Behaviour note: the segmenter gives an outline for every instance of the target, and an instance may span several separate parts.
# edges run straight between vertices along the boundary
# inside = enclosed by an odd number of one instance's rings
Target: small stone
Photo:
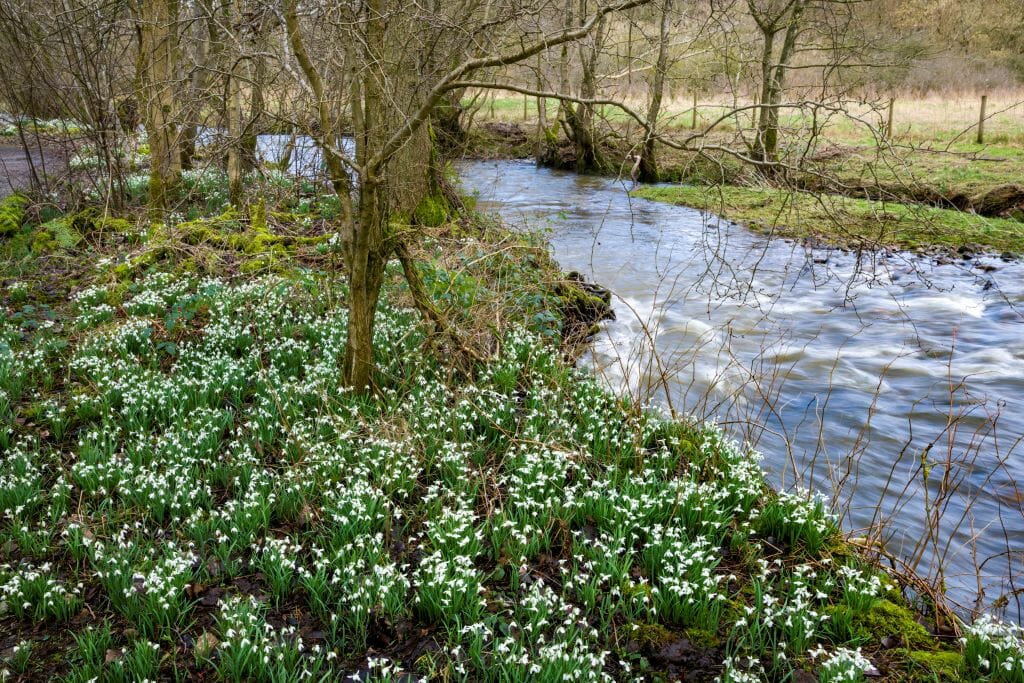
[[[314,508],[308,505],[303,505],[299,512],[297,519],[298,523],[303,526],[307,526],[313,523],[317,518],[317,514]]]
[[[221,591],[217,588],[213,588],[205,593],[200,601],[203,606],[214,607],[218,605]]]
[[[196,656],[201,657],[209,657],[217,647],[220,642],[213,633],[206,631],[197,638],[194,645]]]
[[[110,664],[119,660],[122,658],[123,654],[120,650],[114,649],[108,649],[105,653],[104,661],[106,664]]]

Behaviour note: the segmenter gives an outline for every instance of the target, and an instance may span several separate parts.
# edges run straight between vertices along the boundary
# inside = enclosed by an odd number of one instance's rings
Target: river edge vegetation
[[[468,210],[429,229],[415,258],[430,299],[481,357],[472,363],[414,310],[401,264],[391,261],[375,325],[375,392],[366,394],[343,387],[347,288],[330,224],[336,201],[277,175],[247,212],[223,210],[227,178],[209,173],[190,179],[196,202],[188,214],[163,222],[128,213],[113,217],[94,204],[70,214],[17,194],[2,201],[3,324],[0,330],[1,494],[0,651],[6,676],[15,680],[302,680],[356,675],[360,680],[794,680],[1021,681],[1024,674],[1021,628],[985,617],[963,627],[910,578],[884,573],[868,552],[844,542],[828,509],[812,494],[769,491],[756,455],[710,426],[673,422],[616,398],[571,362],[572,348],[601,314],[601,302],[558,273],[539,238],[509,231]]]

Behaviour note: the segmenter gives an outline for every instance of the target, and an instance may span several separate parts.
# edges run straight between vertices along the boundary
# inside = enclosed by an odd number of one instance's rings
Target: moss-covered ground
[[[577,305],[539,242],[465,215],[427,231],[416,256],[429,295],[487,360],[467,366],[414,313],[397,263],[392,263],[376,325],[377,387],[369,396],[350,392],[340,381],[346,322],[346,287],[326,198],[275,199],[270,191],[245,212],[195,210],[192,220],[154,224],[136,214],[113,217],[85,206],[66,216],[29,207],[20,225],[0,243],[2,282],[0,336],[0,665],[12,680],[157,680],[282,681],[313,679],[491,681],[866,679],[1021,681],[1024,659],[1019,630],[985,621],[961,644],[946,632],[933,636],[892,579],[844,544],[830,512],[813,494],[770,492],[755,454],[710,426],[671,421],[621,400],[565,360],[563,312]]]

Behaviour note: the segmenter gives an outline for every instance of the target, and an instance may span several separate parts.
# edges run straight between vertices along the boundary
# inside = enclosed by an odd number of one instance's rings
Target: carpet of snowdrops
[[[802,492],[775,494],[767,490],[757,456],[709,426],[677,424],[625,404],[583,372],[566,366],[555,343],[520,325],[504,329],[494,358],[470,380],[456,376],[428,350],[415,312],[383,302],[376,329],[380,383],[372,397],[354,394],[339,382],[345,338],[344,286],[316,273],[232,281],[155,271],[137,278],[127,287],[91,285],[75,293],[64,315],[38,315],[7,299],[0,337],[0,662],[5,678],[60,676],[69,681],[182,679],[278,681],[305,680],[589,681],[682,678],[728,681],[787,680],[797,669],[822,681],[859,681],[875,675],[910,680],[914,668],[880,646],[873,614],[900,601],[892,580],[846,550],[822,500]],[[1024,681],[1020,629],[982,618],[955,645],[963,680]]]

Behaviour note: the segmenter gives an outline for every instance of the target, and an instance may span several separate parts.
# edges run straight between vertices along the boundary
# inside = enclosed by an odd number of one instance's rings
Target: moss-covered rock
[[[656,648],[676,640],[679,636],[660,624],[654,623],[633,623],[631,631],[627,634],[628,638],[636,643],[641,649],[650,648]]]
[[[879,600],[867,611],[853,616],[853,627],[867,631],[876,642],[880,642],[886,638],[896,639],[905,647],[917,649],[927,648],[933,640],[926,629],[916,621],[915,616],[909,607],[899,605],[889,600]]]
[[[556,285],[555,292],[559,299],[560,316],[564,321],[564,337],[590,337],[599,330],[598,324],[603,320],[616,318],[610,303],[611,293],[598,285],[587,283],[581,275],[571,271],[563,281]]]

